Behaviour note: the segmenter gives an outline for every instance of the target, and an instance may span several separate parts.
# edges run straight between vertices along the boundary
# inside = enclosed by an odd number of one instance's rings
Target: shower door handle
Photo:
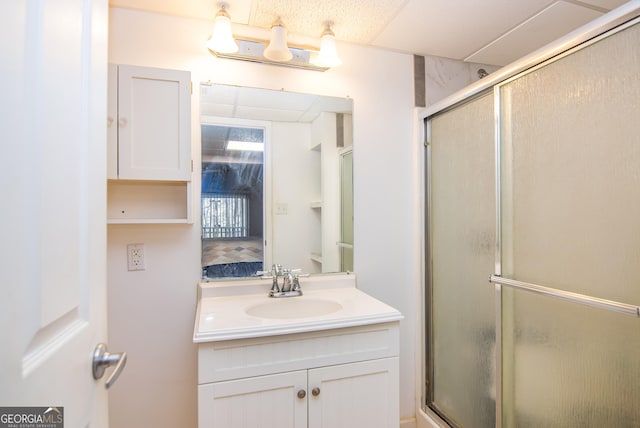
[[[489,282],[548,296],[585,305],[616,312],[636,317],[640,317],[640,307],[628,304],[599,298],[581,294],[542,286],[511,279],[505,278],[495,275],[489,275]]]

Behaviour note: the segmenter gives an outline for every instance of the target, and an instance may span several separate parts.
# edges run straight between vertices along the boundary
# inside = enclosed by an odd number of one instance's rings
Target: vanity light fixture
[[[317,66],[329,68],[339,66],[342,62],[338,55],[335,42],[335,35],[331,29],[332,22],[327,22],[325,25],[325,29],[322,34],[321,38],[320,51],[316,57],[311,62]]]
[[[331,30],[331,22],[325,23],[326,28],[322,35],[320,53],[316,47],[296,46],[289,46],[287,42],[287,31],[279,17],[271,27],[270,40],[268,41],[236,37],[231,33],[231,26],[226,3],[218,3],[220,9],[215,18],[213,34],[207,43],[209,51],[218,57],[239,60],[319,71],[324,71],[341,64],[336,51],[334,34]]]
[[[238,52],[239,47],[234,39],[232,34],[230,17],[226,10],[228,6],[226,3],[220,3],[217,5],[221,8],[216,15],[214,22],[214,26],[212,34],[207,43],[207,47],[212,51],[229,54]]]
[[[280,18],[278,18],[271,27],[271,35],[269,44],[264,51],[263,56],[271,61],[282,62],[290,61],[293,57],[293,54],[289,49],[286,38],[287,36],[287,32]]]

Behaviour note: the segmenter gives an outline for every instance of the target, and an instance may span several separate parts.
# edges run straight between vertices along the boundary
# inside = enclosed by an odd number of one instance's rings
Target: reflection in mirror
[[[341,271],[353,271],[353,151],[349,149],[344,151],[340,155],[341,189],[341,240],[339,246],[340,249]]]
[[[202,189],[201,193],[202,229],[202,259],[203,277],[210,278],[249,276],[263,269],[263,174],[265,135],[265,129],[230,125],[201,123],[202,147]]]
[[[352,103],[349,99],[204,83],[200,87],[200,106],[202,146],[202,263],[203,279],[212,278],[253,276],[257,270],[269,270],[273,262],[307,273],[353,271]]]

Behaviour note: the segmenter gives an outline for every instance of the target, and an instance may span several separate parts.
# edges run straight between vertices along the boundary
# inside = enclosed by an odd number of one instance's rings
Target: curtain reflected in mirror
[[[202,178],[201,201],[202,235],[202,266],[204,278],[239,277],[250,276],[263,269],[264,255],[263,243],[264,239],[263,213],[264,209],[264,157],[265,129],[225,125],[201,124],[202,146]]]

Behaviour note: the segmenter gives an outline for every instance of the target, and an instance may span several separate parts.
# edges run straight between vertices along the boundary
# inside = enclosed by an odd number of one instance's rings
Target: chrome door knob
[[[104,343],[100,343],[96,347],[93,354],[93,359],[92,370],[94,379],[98,380],[103,376],[107,367],[115,365],[115,367],[113,371],[107,379],[104,386],[108,389],[115,383],[125,366],[127,358],[126,352],[116,353],[109,353],[107,347]]]

